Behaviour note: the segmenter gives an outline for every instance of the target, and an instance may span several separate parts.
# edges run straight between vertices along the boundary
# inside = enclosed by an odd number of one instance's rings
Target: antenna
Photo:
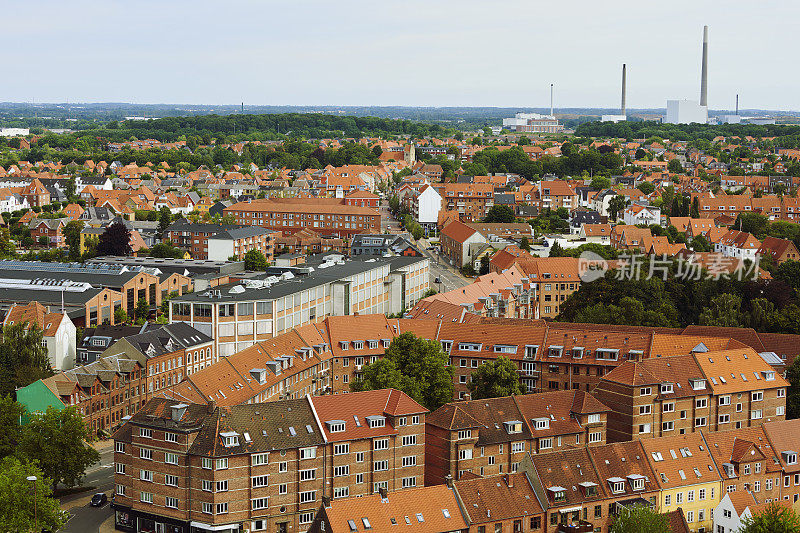
[[[550,85],[550,115],[554,117],[553,98],[553,93],[554,85],[552,82]]]
[[[708,65],[708,26],[706,25],[703,30],[702,60],[701,71],[701,85],[700,106],[707,106],[707,83],[708,71],[707,73]]]

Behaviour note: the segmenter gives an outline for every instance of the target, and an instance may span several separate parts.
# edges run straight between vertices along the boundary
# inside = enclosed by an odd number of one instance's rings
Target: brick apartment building
[[[488,211],[494,204],[494,185],[487,183],[448,183],[441,185],[435,185],[434,188],[442,198],[442,210],[458,211],[460,220],[466,222],[483,220]]]
[[[179,383],[197,367],[197,361],[202,360],[201,368],[214,362],[212,339],[187,325],[179,324],[150,325],[129,336],[123,337],[100,353],[97,360],[40,380],[17,391],[18,400],[31,412],[44,411],[48,405],[60,409],[73,405],[82,416],[87,427],[93,431],[106,431],[118,427],[125,417],[135,413],[161,390]]]
[[[449,403],[429,414],[426,424],[426,485],[442,483],[449,477],[456,480],[477,475],[481,477],[516,472],[525,454],[539,454],[578,447],[601,445],[605,443],[605,425],[608,408],[587,393],[580,391],[560,391],[556,392]]]
[[[186,250],[195,259],[204,260],[208,259],[222,261],[234,256],[241,261],[249,250],[258,250],[266,257],[268,262],[272,262],[274,250],[274,236],[272,232],[263,228],[255,226],[227,225],[192,223],[183,218],[170,225],[166,232],[167,237],[175,245]]]
[[[243,522],[250,531],[304,531],[310,526],[323,499],[346,498],[349,494],[368,495],[384,490],[394,491],[415,487],[409,479],[421,475],[424,463],[424,409],[400,391],[390,389],[350,395],[345,405],[339,398],[303,398],[222,408],[212,404],[188,404],[166,399],[154,399],[115,433],[115,526],[124,531],[168,531],[179,533],[202,531],[239,531]]]
[[[611,408],[608,418],[608,441],[613,442],[695,432],[701,430],[709,432],[758,426],[767,421],[785,420],[786,392],[787,382],[751,348],[710,351],[703,347],[694,349],[691,355],[648,359],[641,361],[627,361],[606,374],[592,392],[596,397]]]
[[[347,237],[354,234],[365,233],[379,233],[381,228],[381,216],[375,208],[347,205],[343,199],[315,198],[285,198],[280,200],[274,199],[261,199],[237,203],[225,208],[224,213],[233,215],[239,224],[258,226],[286,234],[292,234],[304,228],[309,228],[324,236]]]

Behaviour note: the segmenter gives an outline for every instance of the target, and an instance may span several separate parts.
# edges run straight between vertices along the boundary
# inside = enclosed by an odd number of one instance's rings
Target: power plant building
[[[558,133],[564,131],[564,126],[558,121],[554,115],[545,115],[534,113],[527,113],[519,112],[512,118],[503,119],[503,128],[514,132],[537,133]]]
[[[673,124],[708,123],[708,105],[707,98],[708,76],[708,26],[704,26],[703,35],[702,57],[701,70],[701,88],[700,101],[688,100],[667,100],[667,112],[663,122]]]

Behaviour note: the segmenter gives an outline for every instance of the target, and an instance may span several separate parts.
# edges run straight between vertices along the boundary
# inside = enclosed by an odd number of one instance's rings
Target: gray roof
[[[291,272],[293,277],[286,279],[279,279],[266,288],[246,288],[247,282],[225,284],[206,291],[192,293],[174,297],[171,301],[177,302],[210,303],[230,303],[244,301],[271,300],[291,295],[301,291],[320,286],[371,270],[381,265],[389,265],[390,272],[426,259],[422,257],[394,256],[389,258],[377,257],[365,261],[348,259],[339,264],[334,264],[320,269],[324,261],[307,262],[306,264],[284,268],[272,267],[269,272],[248,277],[247,280],[267,280],[271,277],[276,280],[282,272]],[[235,286],[242,286],[245,290],[230,292]],[[308,267],[312,267],[313,271],[307,272]],[[218,296],[214,291],[220,291]]]

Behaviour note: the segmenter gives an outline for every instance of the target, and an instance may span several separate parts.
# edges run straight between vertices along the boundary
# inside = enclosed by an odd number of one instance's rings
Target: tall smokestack
[[[622,83],[621,104],[621,108],[620,115],[625,116],[626,114],[626,64],[622,64]]]
[[[551,99],[550,97],[551,102],[550,109],[550,115],[553,116],[554,116],[553,98],[553,91],[554,85],[555,84],[551,83],[550,88],[550,93]]]
[[[707,73],[708,65],[708,25],[704,26],[703,35],[702,60],[701,75],[701,87],[700,106],[707,106],[707,86],[708,78],[707,80],[708,72]]]
[[[739,115],[739,96],[737,93],[736,98],[736,115]]]

